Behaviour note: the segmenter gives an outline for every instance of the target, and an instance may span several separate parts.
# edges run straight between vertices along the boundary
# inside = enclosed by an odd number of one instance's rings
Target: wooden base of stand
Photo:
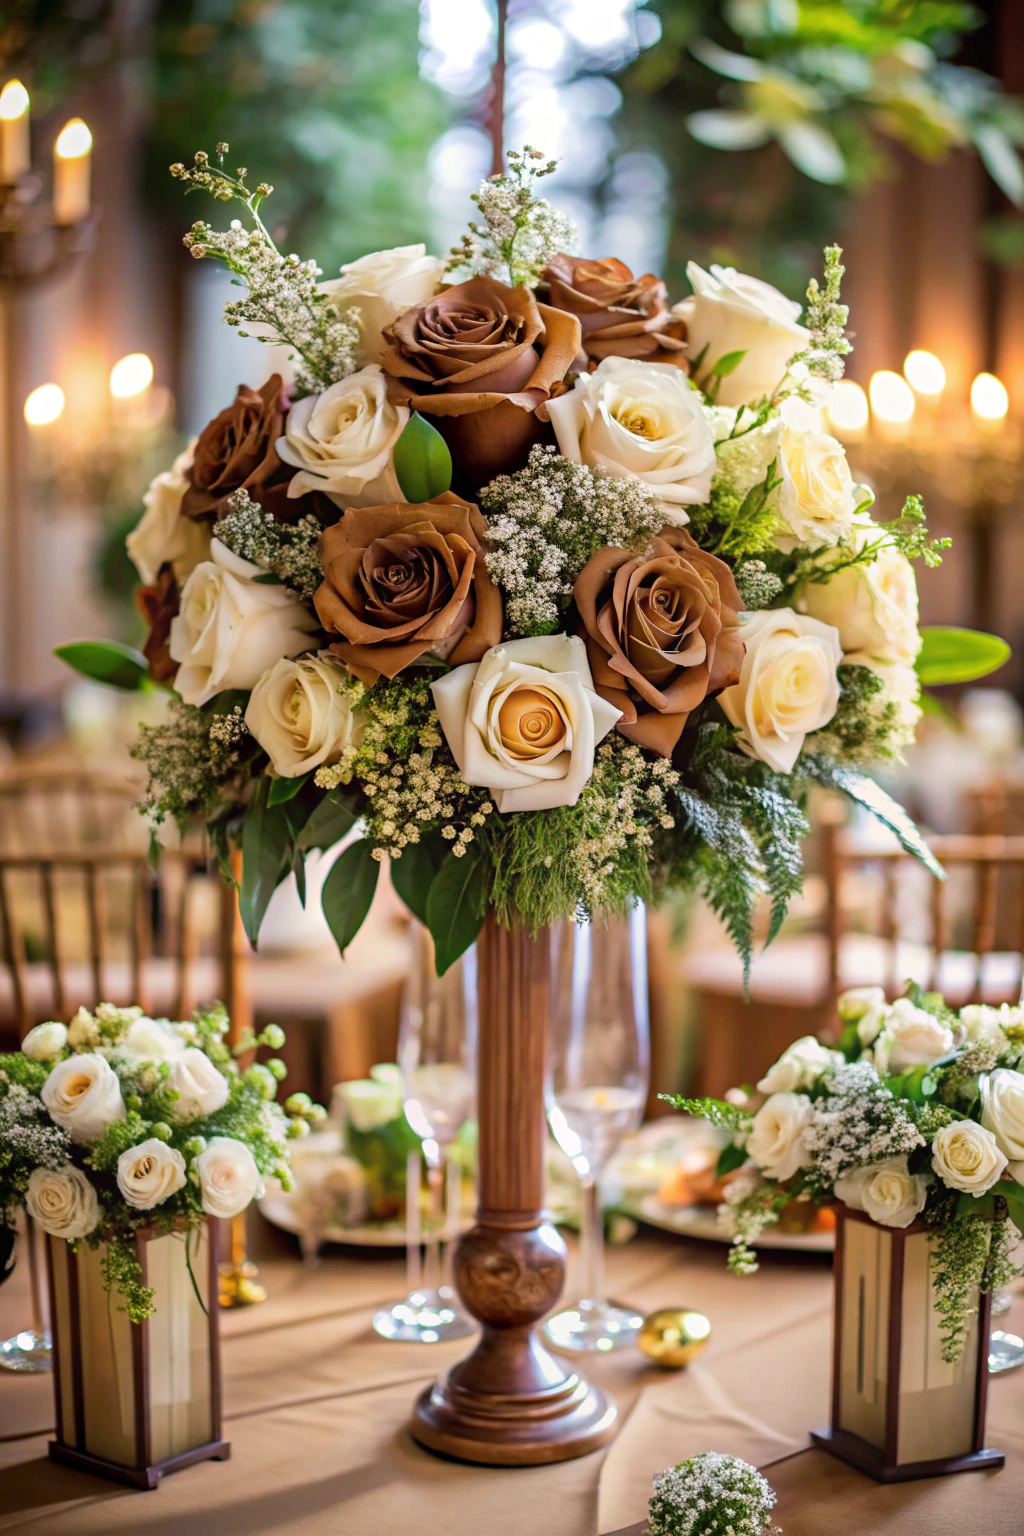
[[[212,1459],[223,1461],[230,1459],[231,1447],[229,1442],[221,1441],[212,1442],[151,1466],[130,1467],[65,1446],[59,1442],[49,1441],[49,1459],[61,1464],[130,1486],[146,1490],[155,1489],[163,1476],[202,1461]]]
[[[848,1431],[825,1429],[810,1433],[814,1444],[881,1483],[888,1484],[962,1472],[996,1470],[1005,1465],[1005,1454],[995,1449],[982,1449],[959,1457],[943,1458],[913,1463],[887,1464],[882,1451]]]

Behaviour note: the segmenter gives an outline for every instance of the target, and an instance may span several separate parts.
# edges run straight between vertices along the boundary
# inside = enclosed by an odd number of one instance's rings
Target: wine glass
[[[21,1241],[28,1260],[30,1288],[33,1318],[31,1328],[22,1330],[0,1343],[0,1368],[21,1373],[40,1373],[52,1370],[51,1336],[47,1324],[47,1304],[43,1271],[46,1259],[40,1249],[45,1240],[26,1210],[24,1217],[25,1226]],[[0,1255],[0,1284],[14,1271],[10,1253],[6,1251],[7,1243],[13,1235],[5,1226],[0,1232],[6,1255]]]
[[[635,1344],[642,1317],[605,1300],[603,1273],[603,1223],[599,1191],[600,1174],[626,1134],[639,1127],[647,1094],[649,1061],[645,907],[638,902],[624,915],[560,926],[554,933],[552,1035],[546,1098],[549,1125],[557,1143],[571,1160],[582,1185],[580,1240],[582,1298],[550,1318],[545,1327],[550,1341],[562,1349],[606,1352]]]
[[[451,1253],[459,1228],[462,1169],[452,1154],[460,1130],[475,1114],[477,1021],[476,951],[472,948],[440,978],[435,973],[433,943],[426,929],[417,932],[413,966],[405,991],[399,1037],[398,1062],[402,1077],[404,1109],[409,1125],[421,1137],[430,1197],[430,1215],[423,1239],[424,1257],[420,1266],[420,1155],[409,1156],[406,1220],[409,1293],[405,1300],[380,1310],[373,1319],[374,1330],[390,1339],[431,1343],[464,1337],[476,1330],[477,1324],[462,1308],[451,1279]]]

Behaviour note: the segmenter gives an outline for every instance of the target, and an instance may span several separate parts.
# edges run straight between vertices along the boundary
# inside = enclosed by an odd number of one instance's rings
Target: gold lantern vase
[[[74,1252],[64,1239],[48,1237],[47,1252],[50,1284],[57,1436],[48,1446],[52,1460],[141,1488],[154,1488],[164,1474],[206,1459],[227,1460],[231,1447],[221,1439],[221,1389],[217,1297],[216,1224],[208,1220],[186,1240],[186,1231],[163,1232],[143,1227],[135,1236],[144,1285],[154,1288],[155,1316],[132,1324],[114,1292],[103,1287],[103,1246],[94,1251],[82,1242]]]
[[[878,1225],[862,1213],[841,1206],[837,1214],[831,1428],[811,1435],[816,1444],[884,1484],[969,1470],[990,1470],[1004,1465],[1004,1454],[984,1446],[991,1298],[987,1293],[977,1298],[963,1353],[956,1363],[943,1361],[940,1322],[931,1275],[929,1234],[919,1221],[902,1230]]]

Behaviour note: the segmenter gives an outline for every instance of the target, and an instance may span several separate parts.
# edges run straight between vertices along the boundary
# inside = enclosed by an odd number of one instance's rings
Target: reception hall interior
[[[1024,1474],[1024,17],[1011,0],[10,0],[0,16],[0,1530],[71,1536],[401,1536],[654,1536],[1020,1533]]]

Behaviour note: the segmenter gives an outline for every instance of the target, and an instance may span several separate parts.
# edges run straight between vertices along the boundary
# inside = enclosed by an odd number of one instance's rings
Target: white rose
[[[739,350],[746,354],[737,366],[721,380],[716,398],[718,404],[733,406],[753,403],[772,393],[785,375],[790,358],[807,346],[811,333],[797,322],[802,307],[761,280],[715,265],[707,272],[691,260],[686,270],[694,295],[673,306],[673,312],[685,319],[687,327],[687,357],[692,361],[704,353],[699,372],[705,376],[721,358]]]
[[[465,782],[492,789],[499,813],[573,806],[592,774],[595,748],[622,713],[595,694],[584,642],[577,637],[558,634],[511,641],[488,650],[479,663],[462,664],[430,685],[444,734]]]
[[[959,1014],[959,1021],[965,1031],[965,1039],[971,1043],[992,1046],[999,1054],[1007,1050],[1009,1042],[1004,1030],[1019,1024],[1021,1020],[1021,1010],[1004,1004],[1000,1007],[979,1004],[963,1006]]]
[[[887,1023],[890,1013],[890,1007],[883,997],[882,1001],[868,1008],[858,1021],[857,1029],[859,1042],[865,1048],[871,1045],[878,1037]]]
[[[264,1186],[249,1146],[233,1138],[220,1136],[211,1138],[205,1150],[195,1159],[194,1166],[199,1178],[203,1211],[214,1217],[231,1218],[243,1211],[254,1198],[261,1198]]]
[[[124,1050],[143,1059],[156,1062],[176,1059],[183,1050],[182,1041],[168,1022],[143,1016],[133,1020],[120,1044]]]
[[[979,1079],[982,1103],[981,1125],[993,1133],[1000,1151],[1007,1157],[1010,1173],[1019,1182],[1024,1182],[1024,1074],[1010,1068],[998,1068],[990,1074],[983,1074]]]
[[[179,585],[185,581],[197,564],[209,558],[211,536],[209,522],[180,515],[181,502],[189,483],[185,474],[193,462],[194,441],[186,451],[176,458],[171,469],[155,476],[143,498],[145,511],[139,522],[126,538],[126,549],[144,585],[155,585],[162,565],[169,562]]]
[[[746,1146],[748,1157],[768,1176],[781,1182],[791,1178],[799,1169],[810,1162],[810,1153],[805,1142],[805,1133],[814,1118],[813,1104],[805,1095],[791,1092],[776,1092],[769,1097],[754,1116]]]
[[[840,1019],[844,1024],[857,1022],[870,1011],[885,1006],[886,1001],[884,989],[880,986],[866,986],[847,989],[837,998],[837,1011]]]
[[[721,694],[718,699],[730,722],[741,729],[738,745],[779,773],[790,773],[802,748],[805,735],[826,725],[835,713],[839,699],[838,666],[843,659],[837,631],[831,626],[785,608],[759,611],[741,617],[741,635],[746,649],[738,683]]]
[[[379,362],[387,347],[380,333],[408,309],[431,298],[444,278],[445,260],[427,254],[425,244],[415,244],[372,253],[341,267],[342,277],[320,283],[320,291],[329,294],[336,308],[340,310],[358,306],[362,354],[368,361]]]
[[[48,1060],[60,1055],[67,1045],[68,1031],[64,1024],[57,1022],[48,1022],[36,1026],[27,1033],[21,1044],[21,1052],[36,1062]]]
[[[282,658],[259,680],[252,694],[244,716],[250,731],[269,756],[276,774],[286,778],[294,778],[324,764],[336,762],[345,748],[360,741],[364,717],[351,706],[351,674],[327,652],[294,660]]]
[[[179,614],[171,621],[170,654],[179,665],[174,687],[186,703],[200,705],[227,688],[250,689],[281,656],[293,656],[310,647],[310,636],[319,626],[312,610],[281,585],[255,583],[253,577],[264,574],[258,566],[234,554],[216,538],[211,543],[210,560],[197,565],[181,593]]]
[[[119,1191],[129,1206],[141,1210],[148,1210],[163,1202],[171,1195],[183,1187],[186,1181],[186,1164],[183,1155],[157,1138],[151,1138],[127,1150],[118,1157],[116,1177]]]
[[[80,1053],[59,1062],[52,1069],[41,1090],[41,1098],[54,1121],[67,1131],[73,1141],[84,1145],[94,1141],[114,1122],[125,1119],[125,1108],[117,1075],[103,1055]]]
[[[308,396],[293,404],[286,418],[286,434],[275,443],[280,459],[299,470],[289,483],[288,497],[296,497],[319,490],[343,508],[373,506],[405,500],[393,464],[393,450],[410,417],[410,408],[389,402],[385,375],[378,364],[372,364],[336,383],[317,396]]]
[[[836,544],[848,536],[853,524],[856,499],[852,477],[843,446],[833,437],[819,432],[801,431],[790,425],[784,425],[780,436],[777,469],[781,482],[776,493],[779,513],[795,542],[813,548]]]
[[[26,1193],[26,1206],[33,1220],[49,1235],[75,1241],[89,1235],[99,1223],[101,1212],[95,1188],[85,1174],[69,1163],[60,1169],[35,1168],[29,1178]]]
[[[927,1182],[924,1176],[910,1174],[905,1156],[855,1170],[836,1180],[834,1190],[836,1197],[851,1208],[864,1211],[874,1221],[885,1226],[903,1228],[910,1225],[923,1208],[927,1197]]]
[[[897,550],[887,545],[870,564],[851,566],[837,572],[826,582],[807,583],[798,598],[799,609],[838,629],[843,651],[863,663],[866,657],[909,665],[915,662],[921,643],[918,625],[919,610],[916,578],[911,563]],[[878,526],[865,524],[855,527],[853,543],[860,548],[879,537]],[[825,556],[822,565],[826,571],[833,556]]]
[[[204,1117],[214,1113],[223,1106],[229,1096],[229,1084],[227,1079],[201,1049],[193,1046],[185,1048],[179,1056],[173,1060],[167,1084],[180,1095],[172,1108],[175,1119],[182,1120],[198,1115]]]
[[[69,1024],[67,1032],[67,1044],[74,1050],[89,1050],[99,1044],[101,1036],[97,1021],[84,1006],[80,1006]]]
[[[960,1120],[942,1127],[933,1140],[931,1167],[947,1186],[977,1196],[984,1194],[998,1181],[1007,1165],[1007,1157],[1000,1149],[992,1132],[972,1120]]]
[[[681,506],[707,501],[716,465],[713,428],[701,409],[700,397],[677,367],[618,357],[605,358],[593,373],[578,375],[574,389],[546,404],[562,456],[619,478],[637,480],[651,488],[663,506],[667,520],[679,525],[689,520]]]
[[[901,998],[892,1004],[882,1030],[872,1048],[872,1061],[880,1075],[896,1076],[916,1066],[929,1064],[950,1051],[953,1045],[952,1031],[937,1018],[915,1005],[907,998]]]
[[[790,1046],[757,1084],[758,1091],[769,1095],[780,1092],[788,1093],[811,1086],[828,1069],[842,1064],[844,1060],[842,1053],[823,1047],[815,1037],[808,1035],[799,1039]]]

